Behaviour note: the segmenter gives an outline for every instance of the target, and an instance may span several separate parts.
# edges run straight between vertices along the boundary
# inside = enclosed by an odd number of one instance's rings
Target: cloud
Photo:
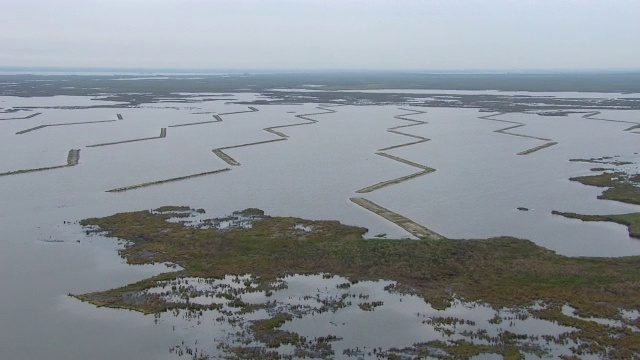
[[[628,0],[598,1],[477,1],[398,1],[276,0],[267,1],[247,0],[132,0],[128,1],[80,0],[41,1],[31,0],[5,0],[0,20],[1,65],[115,67],[246,68],[453,69],[614,68],[637,67],[640,62],[640,50],[632,45],[640,35],[640,23],[633,18],[640,12],[640,2]]]

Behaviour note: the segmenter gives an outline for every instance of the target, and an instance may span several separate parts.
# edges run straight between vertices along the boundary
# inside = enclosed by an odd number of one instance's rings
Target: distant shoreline
[[[44,82],[52,82],[47,91],[62,95],[70,89],[86,89],[87,94],[99,87],[102,93],[129,93],[143,91],[155,93],[160,88],[164,93],[241,92],[271,92],[275,89],[307,89],[317,91],[385,90],[400,89],[408,90],[477,91],[492,90],[496,91],[562,92],[640,94],[640,70],[625,72],[603,72],[530,73],[525,72],[503,73],[453,73],[348,71],[280,72],[246,72],[228,71],[214,72],[210,71],[166,72],[159,70],[97,70],[87,69],[75,71],[56,69],[8,69],[0,67],[0,95],[11,95],[15,89],[28,83],[31,91],[40,89]]]
[[[577,74],[601,74],[640,73],[640,68],[632,69],[615,68],[609,69],[352,69],[346,68],[308,69],[262,68],[180,68],[146,68],[134,67],[130,68],[122,67],[75,67],[35,66],[20,66],[0,65],[0,74],[7,72],[37,74],[45,73],[78,74],[110,73],[127,75],[132,74],[154,74],[161,75],[200,74],[204,75],[229,74],[332,74],[340,73],[345,74],[421,74],[454,75],[484,75],[499,74],[532,75]]]

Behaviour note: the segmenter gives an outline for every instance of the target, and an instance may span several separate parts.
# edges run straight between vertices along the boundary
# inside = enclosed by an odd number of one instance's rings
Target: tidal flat
[[[142,80],[118,81],[107,78],[49,77],[38,83],[19,77],[0,84],[0,147],[5,155],[0,166],[0,224],[3,230],[0,259],[3,287],[0,299],[10,310],[0,314],[0,323],[12,325],[0,342],[8,358],[92,358],[261,357],[268,356],[365,357],[407,358],[423,356],[468,358],[570,356],[626,355],[636,350],[638,304],[633,303],[640,241],[630,236],[626,220],[639,211],[637,203],[620,201],[637,189],[639,112],[635,93],[570,93],[467,93],[451,90],[366,93],[338,86],[311,94],[268,89],[300,87],[291,81],[279,85],[253,78],[231,79],[224,89],[179,80],[153,80],[155,89]],[[155,235],[154,225],[173,230],[148,239],[161,240],[180,233],[187,240],[180,256],[172,249],[163,254],[153,241],[143,244],[132,226],[123,236],[105,237],[79,224],[137,217]],[[203,261],[192,269],[189,241],[219,234],[238,234],[243,248],[225,247],[227,269]],[[256,229],[235,227],[234,210],[259,207],[268,215],[256,223],[291,222],[281,244],[265,234],[244,237]],[[438,235],[443,239],[418,240],[424,233],[409,231],[349,199],[361,198]],[[301,254],[272,264],[268,260],[281,245]],[[341,236],[314,233],[314,223],[345,230]],[[183,224],[166,211],[181,211],[197,224]],[[329,255],[316,259],[299,246],[313,244],[306,251]],[[185,208],[152,210],[170,204],[189,205]],[[390,257],[378,266],[374,251]],[[598,198],[606,190],[616,198]],[[306,258],[306,269],[295,263]],[[267,347],[281,339],[279,348]],[[120,291],[127,296],[108,298]],[[235,256],[245,251],[252,257]]]

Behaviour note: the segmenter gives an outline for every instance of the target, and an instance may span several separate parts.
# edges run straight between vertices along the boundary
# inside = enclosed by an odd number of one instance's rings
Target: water
[[[326,275],[289,276],[277,280],[269,294],[255,289],[248,274],[240,277],[227,276],[223,279],[211,280],[195,278],[183,278],[178,281],[163,282],[156,287],[149,289],[146,293],[159,294],[167,301],[185,303],[184,294],[192,293],[189,302],[207,305],[218,304],[221,309],[190,313],[183,310],[162,314],[159,319],[160,323],[184,329],[190,327],[186,345],[213,354],[220,352],[214,345],[238,346],[254,345],[244,330],[249,327],[249,321],[268,318],[278,313],[292,314],[293,318],[282,326],[281,330],[293,332],[312,340],[330,336],[337,338],[330,344],[337,358],[350,354],[369,359],[377,358],[374,351],[409,348],[416,344],[431,341],[465,340],[481,344],[492,344],[505,331],[529,337],[520,341],[543,349],[555,355],[571,354],[570,346],[576,346],[571,340],[566,343],[545,340],[545,336],[557,338],[576,329],[533,317],[527,308],[504,308],[495,310],[485,304],[455,300],[444,309],[437,310],[418,296],[402,294],[393,291],[394,281],[368,281],[351,284],[346,278]],[[269,304],[267,308],[246,312],[232,306],[224,295],[236,293],[247,304]],[[181,289],[183,293],[172,291],[171,287]],[[534,308],[543,309],[544,305],[536,304]],[[285,346],[281,353],[290,353]]]
[[[506,234],[525,238],[566,255],[615,256],[640,254],[640,241],[629,238],[624,226],[606,223],[584,223],[551,215],[551,210],[591,213],[622,213],[638,211],[638,206],[595,199],[602,190],[569,182],[568,177],[588,174],[593,164],[568,162],[569,158],[587,158],[618,154],[638,163],[638,135],[623,131],[629,124],[588,120],[576,115],[555,118],[513,113],[496,118],[528,124],[511,131],[556,140],[560,144],[522,157],[516,153],[540,145],[542,141],[492,132],[510,124],[479,119],[484,114],[472,109],[427,108],[428,113],[410,117],[430,123],[401,130],[432,139],[428,142],[386,152],[437,169],[434,173],[360,196],[355,190],[418,170],[374,154],[378,149],[412,140],[385,130],[408,122],[392,118],[407,112],[392,106],[335,106],[336,113],[313,116],[319,123],[276,129],[288,135],[288,140],[224,151],[242,164],[233,168],[210,152],[213,148],[276,139],[263,128],[305,122],[294,115],[321,112],[315,104],[256,106],[260,111],[222,116],[224,121],[194,126],[168,127],[174,125],[213,120],[212,114],[247,110],[247,106],[216,101],[189,104],[166,102],[133,108],[57,109],[49,107],[113,104],[84,97],[57,96],[50,98],[0,98],[0,107],[35,106],[43,114],[29,119],[0,121],[1,172],[66,164],[69,149],[81,149],[78,166],[40,172],[0,177],[0,301],[6,310],[0,313],[3,330],[0,345],[6,358],[61,359],[84,358],[174,358],[167,348],[179,343],[189,330],[178,331],[165,324],[153,326],[154,318],[128,311],[97,308],[68,297],[67,293],[83,293],[121,286],[170,269],[163,265],[128,267],[117,255],[118,241],[98,237],[86,238],[75,221],[121,212],[156,208],[163,205],[184,205],[205,209],[211,218],[249,207],[261,208],[269,215],[336,220],[370,229],[368,235],[385,234],[390,238],[411,236],[402,229],[348,201],[349,197],[362,196],[401,214],[445,236],[455,238],[479,238]],[[111,189],[226,168],[232,171],[118,193],[106,193]],[[20,135],[15,132],[41,125],[117,119],[118,112],[125,120],[102,123],[47,127]],[[597,117],[638,122],[639,112],[607,111]],[[90,148],[86,145],[159,136],[161,128],[167,128],[167,138]],[[233,94],[237,100],[259,99],[256,94]],[[24,117],[26,113],[2,114],[0,118]],[[301,322],[292,322],[292,329],[306,326]],[[516,210],[519,205],[532,209],[526,212]]]

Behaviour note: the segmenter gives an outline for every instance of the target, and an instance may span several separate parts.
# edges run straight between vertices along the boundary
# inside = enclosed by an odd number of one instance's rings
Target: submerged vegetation
[[[82,224],[109,236],[127,240],[130,244],[120,251],[130,264],[164,262],[178,264],[184,270],[164,274],[117,289],[76,296],[95,305],[132,309],[146,313],[157,313],[174,309],[197,311],[220,308],[215,305],[204,305],[188,301],[190,294],[182,294],[183,301],[171,301],[145,291],[163,282],[194,277],[219,280],[229,274],[250,274],[255,278],[247,282],[252,291],[265,291],[267,296],[278,279],[288,275],[328,273],[347,277],[351,282],[384,279],[398,282],[393,290],[420,295],[435,308],[446,308],[455,299],[487,303],[494,307],[531,307],[537,302],[545,304],[544,309],[531,310],[533,315],[577,329],[563,336],[579,345],[574,351],[612,357],[627,357],[640,351],[640,332],[628,330],[638,326],[638,321],[623,317],[621,311],[640,309],[640,258],[571,258],[558,255],[529,241],[507,237],[478,240],[425,239],[413,240],[362,239],[367,229],[344,225],[335,221],[312,221],[289,217],[270,217],[255,208],[236,213],[227,219],[250,220],[250,226],[218,228],[189,223],[189,215],[184,207],[164,207],[155,211],[139,211],[83,220]],[[275,314],[272,318],[254,323],[250,328],[253,338],[267,347],[277,348],[281,344],[297,344],[302,351],[318,344],[310,344],[299,335],[278,329],[282,324],[290,320],[290,314]],[[522,344],[503,336],[492,343],[451,342],[447,344],[433,343],[427,347],[447,350],[449,355],[491,352],[507,355],[526,351]],[[257,306],[241,302],[239,293],[229,292],[228,296],[236,307],[250,311]],[[589,317],[606,318],[621,322],[620,328],[589,321]],[[366,302],[359,306],[368,312],[383,304],[378,302]],[[581,318],[568,316],[561,311],[568,303]],[[239,347],[227,349],[239,357],[248,356]],[[397,349],[386,353],[390,359],[403,351]],[[265,351],[251,347],[250,351]]]
[[[282,327],[303,316],[354,307],[365,313],[374,313],[386,305],[381,299],[351,292],[358,282],[383,280],[391,282],[383,288],[389,294],[409,294],[422,297],[434,310],[443,311],[461,302],[491,307],[496,313],[483,327],[464,317],[425,315],[423,322],[441,336],[402,348],[345,349],[342,355],[359,357],[406,358],[429,356],[440,358],[468,358],[479,354],[494,353],[509,359],[519,359],[525,354],[571,358],[589,354],[609,358],[630,358],[640,353],[640,257],[606,258],[575,258],[559,255],[527,240],[505,237],[471,240],[455,240],[427,234],[418,240],[374,238],[364,240],[366,229],[342,224],[336,221],[314,221],[291,217],[272,217],[257,209],[247,209],[219,219],[203,219],[204,209],[194,210],[184,206],[165,206],[155,210],[124,213],[81,221],[88,233],[97,232],[128,241],[120,253],[130,264],[165,263],[179,265],[180,269],[116,289],[75,296],[96,305],[130,309],[149,314],[185,311],[198,319],[207,309],[223,314],[215,321],[226,321],[242,328],[236,335],[237,339],[218,346],[231,358],[324,358],[336,355],[331,344],[342,339],[330,334],[312,339]],[[304,294],[304,299],[317,303],[318,307],[278,300],[275,293],[287,288],[286,277],[319,274],[328,279],[338,276],[345,279],[335,284],[336,296]],[[613,168],[602,174],[571,179],[589,185],[610,187],[599,197],[638,204],[638,176]],[[610,221],[626,225],[631,236],[640,238],[640,213],[613,215],[586,215],[554,211],[553,214],[589,221]],[[512,332],[514,324],[532,317],[561,328],[556,334],[540,335]],[[266,310],[267,317],[246,322],[238,316]],[[588,161],[619,167],[629,163],[594,159]],[[246,302],[245,294],[262,294],[264,301]],[[486,324],[500,328],[498,332],[487,332]],[[219,301],[202,301],[202,297],[212,296]],[[281,353],[279,349],[294,349],[293,353]]]
[[[571,358],[594,353],[599,358],[631,358],[640,354],[640,257],[606,258],[569,258],[525,240],[509,237],[463,240],[448,239],[364,198],[351,198],[353,202],[405,228],[420,240],[390,239],[383,233],[365,241],[365,229],[330,221],[313,221],[291,217],[272,217],[257,209],[247,209],[223,218],[204,219],[204,210],[181,206],[167,206],[156,209],[82,220],[88,234],[97,233],[124,240],[120,254],[130,264],[164,263],[172,266],[169,272],[120,288],[72,296],[99,306],[128,309],[154,315],[157,322],[163,313],[200,323],[208,313],[217,317],[213,326],[232,325],[227,339],[209,338],[229,358],[314,358],[341,357],[406,359],[419,357],[466,358],[493,352],[511,360],[528,355]],[[135,108],[143,104],[170,102],[189,104],[213,101],[242,102],[230,94],[202,96],[199,92],[219,91],[260,93],[264,96],[251,102],[257,104],[327,103],[332,104],[398,104],[469,108],[495,114],[482,117],[488,120],[503,112],[573,117],[590,109],[640,109],[638,98],[569,99],[535,93],[514,97],[503,94],[451,94],[445,89],[558,90],[579,82],[579,89],[637,91],[639,76],[605,75],[593,86],[591,76],[563,75],[568,85],[536,80],[521,76],[484,75],[460,77],[456,75],[377,74],[322,77],[311,75],[261,75],[186,77],[125,81],[129,76],[66,77],[41,79],[25,75],[6,77],[0,89],[1,94],[18,96],[87,95],[119,103],[52,107],[41,109]],[[342,339],[331,331],[312,337],[292,325],[305,316],[335,315],[337,323],[345,312],[374,317],[390,309],[406,311],[407,298],[418,299],[441,313],[412,313],[419,323],[440,336],[391,347],[339,349]],[[639,177],[616,168],[632,163],[600,158],[573,160],[608,165],[592,170],[604,173],[570,179],[584,184],[606,188],[600,198],[640,205]],[[390,133],[412,137],[416,140],[379,149],[377,155],[420,169],[418,173],[374,184],[356,192],[364,193],[435,171],[384,151],[425,142],[428,138],[395,130],[425,123],[400,116],[395,118],[413,123],[387,128]],[[640,213],[612,215],[586,215],[556,211],[557,215],[589,221],[611,221],[628,226],[630,235],[640,238]],[[304,275],[303,283],[316,276],[327,280],[329,290],[306,289],[306,294],[287,301],[288,279]],[[288,136],[280,129],[306,122],[263,128],[280,138],[213,149],[214,153],[231,166],[240,164],[221,150],[282,140]],[[526,155],[556,144],[552,139],[534,137],[513,131],[524,124],[494,119],[512,125],[494,132],[547,142],[517,154]],[[116,188],[108,191],[122,191],[222,172],[229,168]],[[511,325],[533,319],[546,321],[542,326],[561,328],[559,332],[539,334]],[[363,284],[378,281],[385,294],[404,296],[401,305],[362,291]],[[461,304],[495,309],[495,316],[479,320],[455,307]],[[409,88],[424,89],[426,84],[438,93],[371,93],[346,90]],[[71,150],[66,165],[8,172],[4,176],[78,165],[79,150]],[[171,350],[200,359],[209,358],[203,349],[185,347],[184,342]],[[638,123],[598,118],[596,111],[585,114],[584,119],[629,123],[628,131],[638,129]],[[222,121],[222,112],[208,121],[174,124],[167,127],[189,126]],[[166,137],[165,127],[157,137],[97,144],[92,147]],[[32,132],[50,126],[77,125],[86,122],[35,126],[18,133]],[[11,108],[3,112],[30,111],[38,108]],[[299,93],[296,88],[333,90]],[[309,116],[317,113],[291,116],[313,122]],[[381,327],[392,331],[401,329],[382,322]],[[30,119],[40,112],[25,117],[5,118],[0,120]],[[488,331],[485,322],[495,326]]]

